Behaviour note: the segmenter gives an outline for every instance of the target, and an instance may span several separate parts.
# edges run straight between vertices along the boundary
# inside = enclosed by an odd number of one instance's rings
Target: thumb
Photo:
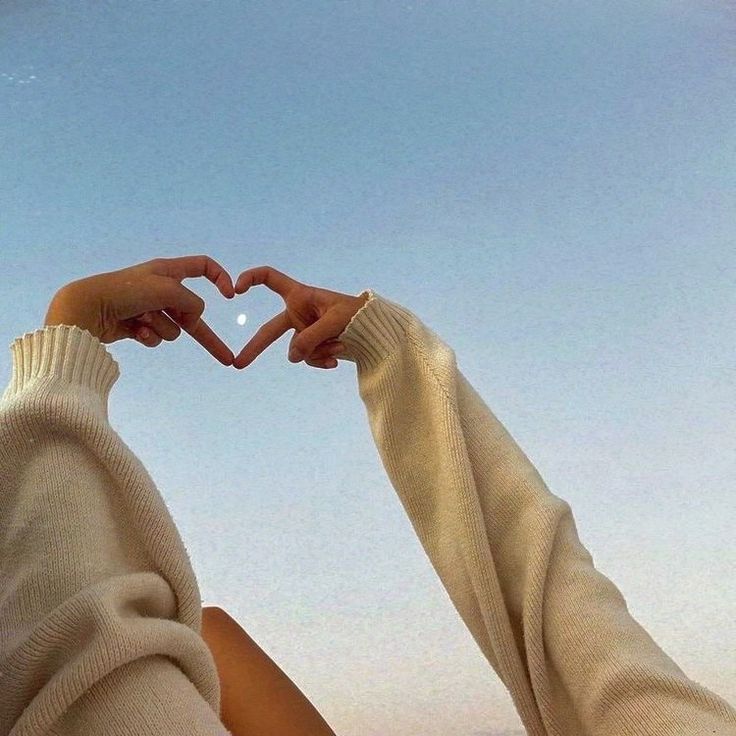
[[[336,310],[331,310],[326,313],[317,321],[300,332],[294,334],[291,340],[288,354],[290,362],[298,362],[312,354],[322,343],[338,337],[342,332],[345,326],[345,318]]]

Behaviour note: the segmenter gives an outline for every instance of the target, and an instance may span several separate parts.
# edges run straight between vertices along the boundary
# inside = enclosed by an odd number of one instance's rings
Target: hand
[[[46,316],[45,325],[72,324],[87,330],[103,343],[111,343],[124,338],[138,339],[150,348],[159,345],[162,339],[173,341],[180,335],[182,329],[188,333],[219,361],[228,367],[233,364],[233,353],[201,318],[206,304],[203,299],[180,283],[183,279],[204,276],[214,283],[226,298],[234,298],[234,289],[230,275],[216,262],[206,255],[174,258],[158,258],[117,271],[95,275],[72,282],[61,288],[53,298]]]
[[[245,368],[270,345],[291,328],[297,330],[290,341],[289,362],[298,362],[303,359],[310,367],[333,368],[338,365],[335,356],[345,348],[336,338],[341,334],[354,315],[368,300],[368,296],[353,296],[302,284],[268,265],[242,271],[234,287],[237,294],[244,294],[251,286],[264,284],[283,298],[287,308],[261,327],[235,358],[233,366],[239,369]]]

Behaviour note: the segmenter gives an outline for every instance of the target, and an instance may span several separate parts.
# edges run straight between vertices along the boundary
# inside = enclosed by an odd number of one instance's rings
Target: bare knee
[[[216,606],[204,608],[202,614],[202,635],[213,655],[218,671],[221,687],[221,720],[233,734],[258,734],[264,736],[335,736],[334,732],[304,694],[227,612]]]

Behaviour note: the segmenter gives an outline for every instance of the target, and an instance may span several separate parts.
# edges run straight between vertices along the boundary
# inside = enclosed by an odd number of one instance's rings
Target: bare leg
[[[221,722],[236,736],[337,736],[306,697],[290,679],[225,611],[216,607],[205,607],[203,611],[201,634],[213,654],[221,683]]]

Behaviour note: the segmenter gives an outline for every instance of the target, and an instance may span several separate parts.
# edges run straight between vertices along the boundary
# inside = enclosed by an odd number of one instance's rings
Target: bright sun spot
[[[237,318],[237,323],[241,326],[245,324],[246,320],[246,315],[244,314],[239,314]]]

